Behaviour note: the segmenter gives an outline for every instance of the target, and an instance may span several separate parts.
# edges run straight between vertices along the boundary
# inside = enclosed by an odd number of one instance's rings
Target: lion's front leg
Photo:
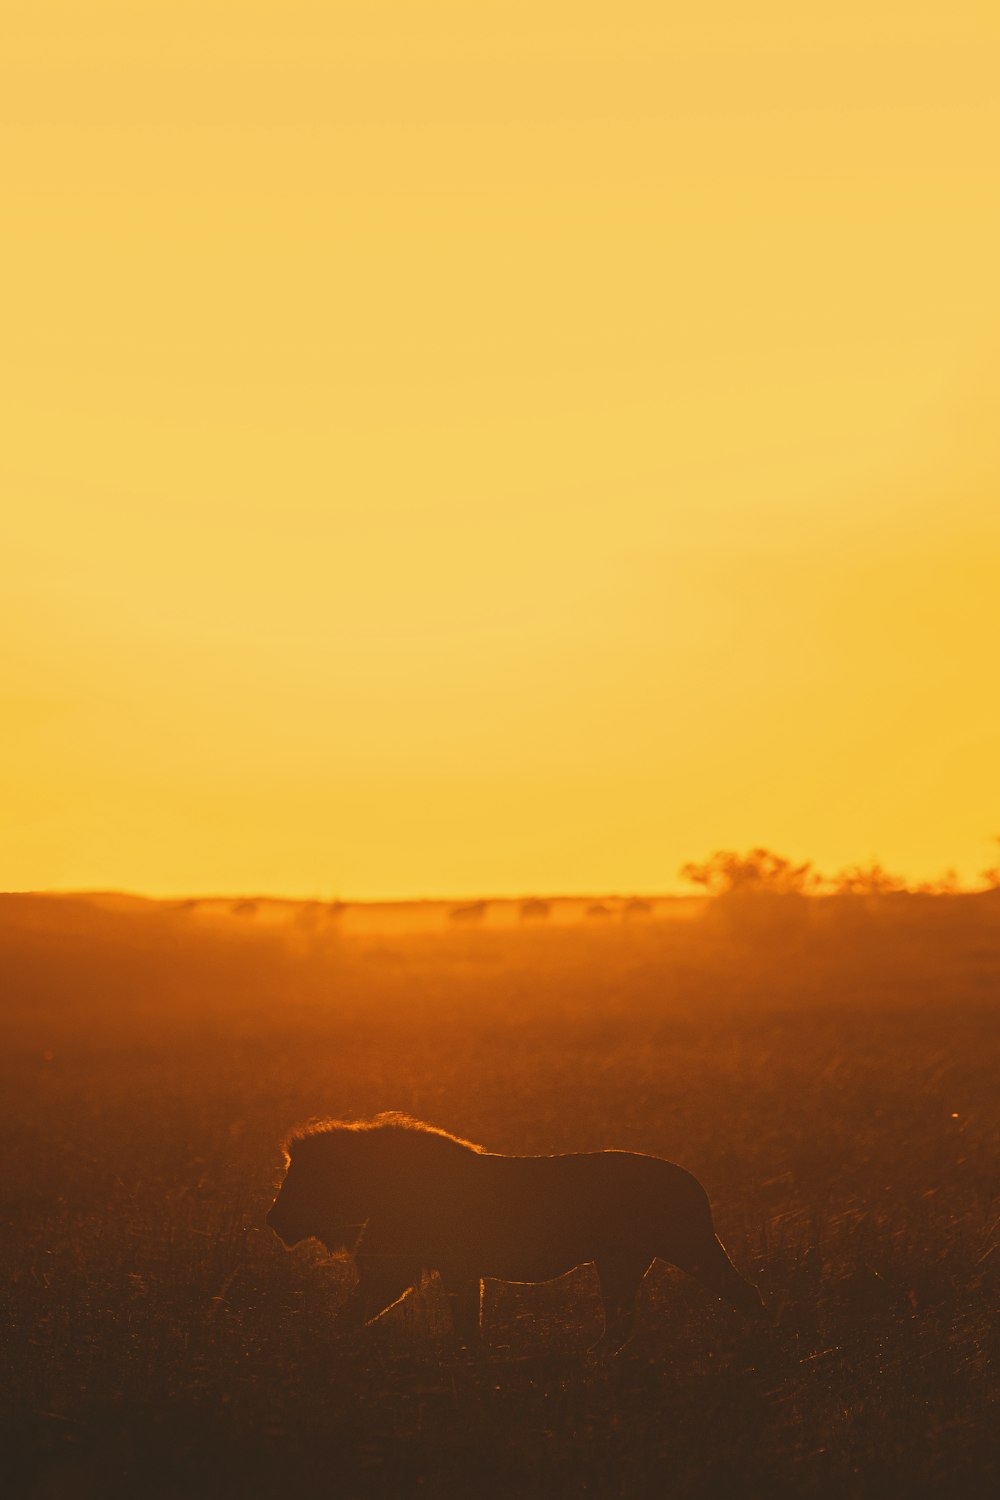
[[[651,1263],[651,1258],[644,1252],[614,1250],[601,1255],[596,1262],[605,1314],[605,1331],[591,1351],[599,1356],[612,1355],[620,1352],[632,1335],[635,1319],[635,1304],[639,1287]]]
[[[372,1323],[409,1293],[420,1281],[421,1267],[394,1257],[377,1257],[360,1255],[357,1259],[358,1283],[337,1318],[337,1331],[354,1332]]]

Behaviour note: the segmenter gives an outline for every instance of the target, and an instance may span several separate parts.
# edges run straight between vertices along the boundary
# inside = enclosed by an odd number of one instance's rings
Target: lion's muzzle
[[[290,1249],[307,1237],[307,1233],[291,1225],[280,1216],[275,1204],[266,1216],[266,1223],[286,1247]]]

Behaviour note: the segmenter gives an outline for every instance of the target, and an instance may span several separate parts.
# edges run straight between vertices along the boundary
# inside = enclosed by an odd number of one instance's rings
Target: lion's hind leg
[[[483,1286],[481,1279],[442,1274],[442,1283],[447,1296],[455,1335],[460,1346],[467,1350],[475,1350],[480,1344]]]
[[[605,1315],[605,1332],[592,1348],[592,1352],[600,1356],[617,1354],[628,1341],[634,1331],[636,1297],[642,1281],[652,1262],[652,1257],[647,1253],[624,1249],[609,1251],[599,1257],[596,1263]]]

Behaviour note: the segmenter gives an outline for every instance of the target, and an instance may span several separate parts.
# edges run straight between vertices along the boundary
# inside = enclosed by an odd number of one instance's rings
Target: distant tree
[[[586,910],[586,915],[588,918],[601,919],[609,917],[613,915],[613,909],[605,903],[597,902],[588,906]]]
[[[1000,862],[988,867],[979,873],[989,889],[1000,889]],[[1000,834],[994,840],[1000,850]]]
[[[959,894],[961,889],[960,877],[955,869],[951,868],[935,879],[924,881],[908,888],[915,894],[928,895],[952,895]]]
[[[875,896],[904,892],[907,888],[905,880],[886,871],[879,862],[873,861],[864,867],[860,865],[846,868],[833,877],[830,883],[836,895]]]
[[[551,907],[550,902],[540,898],[526,898],[519,903],[519,916],[521,920],[543,920],[549,918]]]
[[[755,848],[745,855],[729,850],[718,850],[702,863],[688,863],[681,868],[681,877],[703,887],[712,895],[757,894],[772,895],[804,894],[816,888],[819,882],[810,862],[797,865],[791,861],[764,848]]]

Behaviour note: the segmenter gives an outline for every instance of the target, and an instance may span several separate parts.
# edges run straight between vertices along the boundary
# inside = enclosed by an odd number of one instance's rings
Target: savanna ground
[[[0,1099],[4,1143],[1,1482],[8,1494],[48,1500],[220,1496],[965,1496],[998,1492],[998,1310],[1000,1279],[1000,899],[938,896],[869,900],[776,898],[588,920],[363,922],[312,909],[192,907],[11,897],[0,902],[3,981]],[[591,1272],[538,1289],[488,1285],[488,1350],[478,1362],[456,1356],[433,1283],[360,1340],[338,1341],[332,1325],[350,1273],[311,1244],[288,1254],[262,1224],[280,1168],[278,1141],[289,1126],[315,1114],[362,1115],[399,1108],[508,1153],[624,1147],[667,1156],[691,1168],[709,1188],[719,1231],[740,1269],[759,1282],[778,1322],[764,1338],[674,1270],[658,1264],[645,1283],[640,1332],[619,1358],[598,1364],[585,1353],[600,1327]]]

